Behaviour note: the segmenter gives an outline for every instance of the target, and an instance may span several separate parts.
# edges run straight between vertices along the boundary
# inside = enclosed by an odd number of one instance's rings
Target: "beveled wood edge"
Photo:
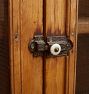
[[[21,80],[20,76],[21,78],[20,73],[20,50],[18,52],[17,49],[20,49],[20,40],[18,38],[18,42],[16,38],[17,37],[15,37],[18,32],[18,34],[17,39],[19,36],[20,32],[19,28],[20,30],[19,23],[19,10],[20,12],[19,5],[19,0],[9,0],[8,3],[8,11],[9,19],[8,17],[9,21],[9,34],[10,40],[9,38],[9,43],[10,51],[9,49],[10,55],[10,70],[11,78],[10,76],[11,80],[10,83],[11,81],[11,94],[21,94]],[[16,22],[17,23],[14,22],[15,20]],[[15,10],[16,8],[16,12]],[[15,14],[17,15],[14,15]]]

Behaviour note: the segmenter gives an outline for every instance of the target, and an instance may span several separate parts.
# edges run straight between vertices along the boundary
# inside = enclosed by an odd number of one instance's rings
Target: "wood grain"
[[[45,94],[64,94],[65,92],[65,85],[64,87],[65,81],[65,57],[59,57],[57,58],[47,58],[46,61],[46,77],[45,77],[46,79]],[[46,0],[46,34],[47,36],[58,35],[64,35],[65,33],[65,25],[66,9],[66,0]]]
[[[46,18],[47,19],[46,22],[46,31],[48,35],[54,35],[67,34],[68,38],[69,36],[73,43],[73,48],[70,53],[70,56],[65,58],[55,58],[47,59],[46,68],[46,93],[49,94],[60,94],[58,93],[63,94],[75,94],[75,90],[76,76],[76,61],[77,45],[77,32],[76,34],[77,28],[77,22],[78,12],[77,14],[78,10],[77,11],[78,7],[78,2],[75,0],[70,0],[72,1],[68,0],[67,2],[64,0],[65,1],[58,0],[60,1],[54,0],[56,1],[52,0],[47,0],[46,3],[46,12],[47,10],[46,15],[47,15]],[[47,2],[50,2],[50,5],[49,3]],[[48,3],[48,6],[47,4]]]
[[[12,94],[21,94],[21,77],[20,62],[21,62],[20,59],[21,55],[20,54],[20,17],[19,19],[20,15],[19,13],[20,11],[19,7],[20,1],[18,0],[9,0],[9,12],[10,16],[9,14],[10,18],[9,17],[10,21],[10,57],[11,71],[11,85],[12,89],[11,87],[12,91]]]
[[[82,33],[80,34],[89,33],[89,18],[82,18],[78,20],[78,34],[79,34]]]
[[[11,0],[9,1],[9,5],[10,23],[10,45],[11,51],[10,49],[11,57],[11,78],[12,94],[42,94],[42,58],[33,58],[32,54],[30,53],[28,49],[28,45],[29,41],[33,38],[34,33],[37,33],[42,32],[43,28],[41,27],[43,26],[42,19],[42,0],[37,0],[39,1],[33,0],[22,0],[24,1],[18,0]]]
[[[68,6],[71,6],[69,8],[70,12],[69,10],[68,15],[70,18],[68,19],[69,27],[66,28],[69,28],[69,34],[70,40],[71,40],[73,44],[73,48],[70,52],[70,54],[68,58],[66,59],[68,60],[67,63],[68,63],[67,68],[68,69],[67,72],[67,78],[68,76],[67,84],[68,88],[67,86],[67,92],[65,93],[70,94],[75,94],[76,79],[76,65],[77,51],[77,33],[78,19],[78,1],[76,0],[69,0]]]
[[[76,43],[77,36],[76,32],[77,24],[77,1],[75,0],[68,0],[68,2],[65,0],[45,0],[45,6],[43,6],[43,0],[11,0],[9,1],[10,7],[9,5],[10,17],[10,45],[11,51],[10,49],[11,57],[11,70],[12,94],[74,94],[75,90],[75,81],[76,73],[75,75],[76,67],[76,51],[77,53],[76,46],[77,41]],[[38,33],[42,33],[47,36],[60,35],[68,35],[72,41],[73,43],[73,49],[71,50],[70,55],[69,57],[64,57],[46,58],[36,57],[34,58],[28,49],[28,45],[29,41],[33,38],[34,34],[40,34]],[[44,26],[43,24],[44,22]],[[44,66],[43,65],[44,62]],[[43,78],[44,76],[44,80]]]
[[[43,16],[42,12],[43,14],[43,8],[42,10],[43,4],[42,0],[23,0],[21,3],[21,67],[22,73],[21,71],[22,77],[22,94],[42,94],[42,90],[43,86],[42,85],[43,81],[42,78],[43,80],[42,75],[43,70],[42,67],[42,62],[43,62],[41,57],[34,57],[33,58],[32,53],[30,53],[28,49],[28,45],[29,41],[33,38],[34,34],[39,33],[37,34],[42,33],[43,29],[43,24],[42,20]]]

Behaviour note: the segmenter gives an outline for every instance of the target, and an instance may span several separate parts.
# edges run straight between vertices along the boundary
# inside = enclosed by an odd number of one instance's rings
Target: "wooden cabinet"
[[[11,63],[11,78],[12,90],[12,94],[74,94],[75,92],[75,87],[76,67],[76,51],[77,28],[77,0],[9,0],[10,28],[10,45],[11,51],[10,49]],[[68,56],[58,57],[54,58],[50,57],[51,58],[46,58],[45,56],[41,57],[33,57],[31,53],[29,52],[28,48],[28,44],[36,33],[42,33],[45,37],[49,35],[51,36],[54,35],[67,35],[73,43],[73,48]]]

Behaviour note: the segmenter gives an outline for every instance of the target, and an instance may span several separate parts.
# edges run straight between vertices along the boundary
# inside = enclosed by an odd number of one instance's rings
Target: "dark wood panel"
[[[78,37],[78,51],[77,56],[78,54],[77,61],[77,72],[76,87],[76,94],[89,94],[89,34],[79,34]]]
[[[89,0],[79,0],[79,17],[89,17]]]
[[[9,80],[10,76],[9,63],[9,50],[8,41],[9,43],[8,39],[9,41],[8,36],[8,24],[7,19],[8,21],[7,17],[8,19],[8,12],[7,14],[8,10],[7,8],[8,2],[7,1],[9,0],[0,0],[0,94],[10,94],[10,78]]]

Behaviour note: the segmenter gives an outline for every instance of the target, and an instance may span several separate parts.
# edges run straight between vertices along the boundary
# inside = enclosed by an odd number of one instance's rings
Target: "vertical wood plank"
[[[41,57],[35,57],[35,59],[32,55],[32,53],[30,53],[28,49],[28,45],[29,41],[33,38],[34,34],[37,34],[42,33],[43,29],[43,21],[42,23],[43,15],[43,11],[42,6],[43,8],[43,4],[42,0],[22,0],[21,5],[21,66],[22,74],[21,72],[22,76],[22,94],[42,94],[42,86],[43,88],[42,83],[43,83],[42,78],[43,80],[42,75],[42,62],[43,62]]]
[[[65,57],[58,57],[56,58],[47,58],[46,63],[46,82],[45,80],[46,84],[45,89],[46,94],[64,94],[65,92]],[[65,35],[65,25],[66,9],[66,0],[46,0],[46,30],[47,36],[58,35]]]
[[[66,22],[67,26],[66,30],[67,28],[67,33],[72,41],[73,43],[73,48],[70,52],[69,58],[68,56],[67,59],[67,68],[66,75],[67,73],[66,78],[66,94],[75,94],[76,80],[76,65],[77,51],[77,32],[78,18],[78,0],[68,0],[67,5],[67,9],[68,7],[67,12],[68,16],[67,17],[67,24]]]
[[[9,17],[10,21],[10,60],[11,64],[10,62],[11,66],[11,83],[12,87],[11,85],[12,89],[11,87],[12,91],[12,94],[21,94],[21,77],[20,72],[21,74],[20,67],[20,56],[21,58],[20,53],[20,17],[19,19],[20,15],[19,13],[20,9],[19,7],[20,1],[18,0],[9,0],[9,12],[10,16],[9,14],[10,18]]]
[[[70,12],[70,16],[71,14],[70,19],[70,39],[72,40],[73,44],[73,48],[71,52],[70,51],[69,64],[69,94],[75,94],[75,90],[76,78],[76,65],[77,51],[77,27],[78,13],[78,0],[71,0],[71,4],[70,8],[71,6]]]

